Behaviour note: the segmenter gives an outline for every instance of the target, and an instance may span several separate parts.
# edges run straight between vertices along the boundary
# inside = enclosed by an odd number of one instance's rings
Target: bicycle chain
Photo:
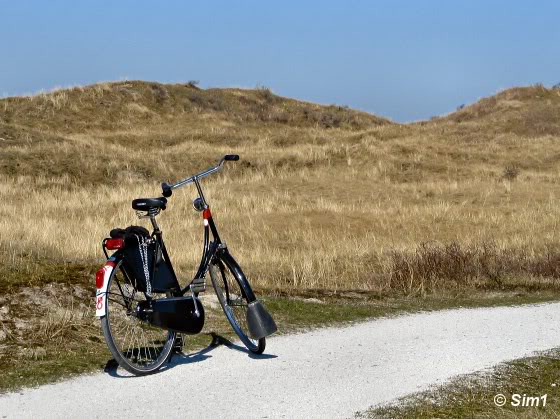
[[[144,237],[142,237],[135,235],[137,239],[139,247],[140,254],[143,266],[144,274],[146,281],[146,293],[150,298],[152,295],[152,289],[151,285],[149,268],[148,261],[148,254],[147,249],[149,240]]]

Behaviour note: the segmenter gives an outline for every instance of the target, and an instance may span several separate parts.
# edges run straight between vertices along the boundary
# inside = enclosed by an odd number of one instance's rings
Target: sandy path
[[[303,334],[282,336],[268,340],[267,354],[261,357],[250,356],[238,347],[217,347],[183,357],[176,357],[167,370],[148,377],[126,377],[120,369],[113,375],[102,373],[81,377],[56,384],[0,396],[0,417],[57,417],[76,418],[115,417],[218,418],[241,417],[284,417],[288,418],[333,417],[347,417],[374,404],[386,402],[458,374],[473,372],[501,362],[560,345],[560,303],[547,304],[479,309],[461,309],[409,315],[372,321],[345,328],[329,328]]]

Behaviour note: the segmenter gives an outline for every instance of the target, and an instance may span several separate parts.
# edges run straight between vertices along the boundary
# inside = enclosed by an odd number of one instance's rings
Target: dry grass
[[[45,382],[62,375],[87,371],[106,362],[109,356],[92,313],[93,273],[103,259],[100,244],[111,228],[139,223],[129,203],[133,198],[158,195],[161,180],[175,180],[210,166],[224,153],[240,153],[241,161],[228,164],[222,173],[202,181],[222,237],[261,293],[327,298],[330,304],[303,304],[299,299],[270,299],[269,307],[285,329],[386,313],[394,308],[447,307],[470,298],[469,304],[494,303],[507,295],[517,304],[520,298],[554,298],[560,275],[559,228],[560,152],[557,92],[535,87],[507,91],[432,122],[398,125],[377,117],[334,106],[325,107],[278,97],[267,89],[198,89],[195,84],[173,85],[139,82],[124,82],[72,88],[28,97],[0,99],[0,266],[4,275],[0,284],[0,372],[7,378],[2,388]],[[160,219],[167,244],[183,284],[191,278],[200,256],[202,221],[189,202],[196,196],[192,188],[175,191]],[[209,322],[209,330],[226,331],[222,315]],[[422,295],[424,299],[408,299],[409,295]],[[352,305],[339,301],[352,297]]]
[[[466,125],[472,128],[485,124],[486,128],[495,132],[504,132],[531,137],[546,135],[560,135],[560,91],[556,89],[548,89],[539,84],[530,87],[509,89],[501,92],[494,96],[485,98],[470,106],[461,109],[443,119]]]
[[[401,125],[343,108],[323,107],[278,97],[263,87],[256,90],[222,89],[202,90],[190,85],[163,85],[140,82],[123,82],[57,91],[27,98],[10,98],[0,101],[0,232],[0,250],[7,271],[37,276],[49,262],[89,267],[101,261],[100,241],[112,227],[137,223],[129,202],[136,197],[158,195],[161,180],[174,180],[205,168],[225,153],[239,153],[243,159],[218,176],[205,180],[207,195],[224,238],[259,288],[296,292],[308,289],[354,289],[390,293],[426,293],[448,288],[555,287],[557,276],[558,210],[560,145],[549,116],[560,110],[556,92],[537,87],[509,90],[435,122]],[[179,190],[160,219],[173,259],[185,281],[191,276],[199,257],[201,218],[190,209],[194,190]],[[545,120],[548,128],[533,132],[503,128],[514,123],[530,127]]]
[[[442,384],[434,385],[425,391],[404,397],[392,404],[371,408],[367,411],[357,413],[354,417],[373,419],[409,417],[420,418],[491,418],[495,419],[518,418],[552,418],[557,419],[559,414],[557,382],[560,369],[559,349],[554,349],[528,357],[500,364],[489,370],[485,370],[469,375],[458,376]],[[546,406],[543,407],[541,399],[539,407],[528,403],[518,406],[511,406],[513,393],[528,397],[547,394]],[[502,407],[497,407],[493,399],[498,393],[507,396],[507,403]]]

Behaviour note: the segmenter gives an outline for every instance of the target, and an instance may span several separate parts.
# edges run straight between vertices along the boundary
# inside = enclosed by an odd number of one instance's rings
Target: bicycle
[[[260,355],[266,348],[266,337],[278,330],[275,322],[255,295],[248,280],[240,267],[221,240],[200,183],[201,179],[220,170],[226,161],[238,161],[239,155],[224,155],[216,166],[172,184],[162,183],[162,197],[134,199],[131,207],[136,210],[140,218],[149,218],[153,229],[151,234],[144,227],[132,226],[125,229],[114,229],[101,245],[107,260],[103,267],[96,272],[96,315],[101,321],[102,330],[110,352],[121,367],[135,375],[150,374],[160,369],[173,353],[173,349],[182,344],[182,334],[198,334],[203,328],[205,318],[203,305],[198,295],[206,290],[206,273],[210,273],[210,279],[224,313],[235,332],[250,352]],[[195,184],[199,196],[193,200],[193,208],[203,215],[204,232],[202,257],[197,271],[190,283],[181,289],[163,240],[162,232],[155,217],[167,207],[168,199],[175,190],[191,183]],[[110,257],[107,250],[114,250]]]

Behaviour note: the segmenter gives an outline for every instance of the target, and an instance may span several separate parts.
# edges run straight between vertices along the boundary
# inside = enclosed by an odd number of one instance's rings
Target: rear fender
[[[111,256],[106,262],[103,267],[98,270],[96,274],[96,295],[95,300],[96,316],[101,318],[106,315],[106,307],[107,291],[110,278],[112,273],[119,261],[116,256]]]

